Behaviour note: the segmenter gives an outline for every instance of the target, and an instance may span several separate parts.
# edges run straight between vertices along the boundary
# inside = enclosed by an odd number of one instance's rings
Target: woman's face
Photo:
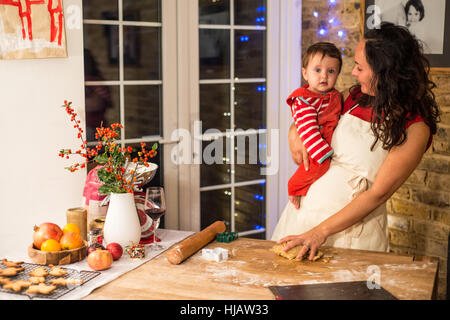
[[[373,96],[376,94],[372,88],[372,81],[374,74],[371,68],[366,59],[365,54],[365,41],[361,41],[356,48],[355,55],[355,65],[352,71],[352,75],[356,77],[361,85],[361,89],[362,93]]]

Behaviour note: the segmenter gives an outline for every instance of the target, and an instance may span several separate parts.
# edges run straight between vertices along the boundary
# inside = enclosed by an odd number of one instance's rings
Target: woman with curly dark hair
[[[299,245],[304,245],[297,256],[302,256],[310,250],[309,258],[312,259],[321,245],[367,250],[388,251],[387,217],[385,203],[391,196],[407,179],[417,166],[431,143],[432,135],[436,133],[439,111],[432,89],[436,86],[429,78],[429,64],[423,53],[422,45],[406,28],[389,23],[382,23],[380,27],[367,32],[355,51],[355,66],[352,73],[360,83],[344,93],[344,105],[341,117],[333,135],[331,145],[334,151],[329,170],[311,186],[308,193],[302,200],[298,211],[289,201],[271,238],[281,244],[286,242],[285,251]],[[306,168],[308,156],[295,130],[295,126],[291,126],[289,134],[291,152],[295,162],[299,164],[303,161]]]

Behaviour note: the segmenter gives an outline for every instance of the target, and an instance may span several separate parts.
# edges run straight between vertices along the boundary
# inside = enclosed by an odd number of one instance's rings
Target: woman
[[[344,93],[344,107],[341,117],[333,135],[331,145],[335,152],[328,171],[310,187],[307,196],[302,198],[299,211],[288,202],[271,239],[279,243],[288,242],[284,251],[303,244],[298,256],[303,256],[310,249],[309,259],[313,258],[321,245],[367,250],[388,251],[387,216],[384,204],[406,180],[418,165],[424,153],[430,145],[432,135],[436,133],[436,126],[439,112],[432,89],[436,86],[428,77],[429,64],[423,54],[421,45],[406,28],[389,23],[382,23],[380,28],[369,31],[355,50],[355,66],[351,74],[361,83]],[[293,156],[298,164],[305,158],[302,144],[295,132],[295,127],[290,128],[290,145]]]

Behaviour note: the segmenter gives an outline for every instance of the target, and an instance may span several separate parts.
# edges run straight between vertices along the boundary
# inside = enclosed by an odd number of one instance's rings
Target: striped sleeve
[[[305,99],[300,97],[295,99],[291,106],[292,115],[293,115],[297,131],[311,158],[315,161],[320,164],[333,154],[333,150],[323,138],[320,133],[317,118],[318,114],[315,105],[320,102],[320,98],[309,98]]]

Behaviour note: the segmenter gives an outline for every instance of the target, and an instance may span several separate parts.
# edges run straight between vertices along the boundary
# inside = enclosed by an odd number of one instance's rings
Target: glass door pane
[[[123,0],[124,21],[136,21],[157,22],[161,22],[161,0]]]
[[[199,0],[199,24],[213,24],[217,25],[219,24],[228,25],[230,22],[230,0],[217,0],[213,1],[209,0]]]
[[[199,34],[199,41],[200,45],[199,49],[200,63],[200,79],[226,79],[230,78],[230,42],[229,40],[230,30],[200,29]]]

